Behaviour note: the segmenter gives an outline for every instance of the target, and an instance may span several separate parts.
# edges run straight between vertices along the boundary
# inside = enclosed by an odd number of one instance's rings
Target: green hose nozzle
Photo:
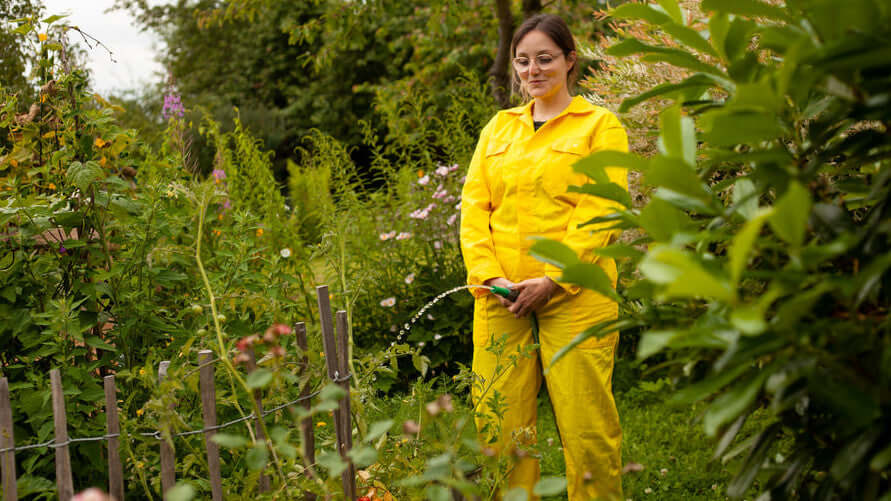
[[[503,287],[495,286],[491,286],[491,292],[498,295],[503,297],[511,301],[515,301],[519,295],[519,291]]]

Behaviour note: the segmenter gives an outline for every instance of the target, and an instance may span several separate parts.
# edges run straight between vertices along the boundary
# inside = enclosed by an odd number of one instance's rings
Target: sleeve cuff
[[[470,285],[483,285],[488,280],[493,278],[504,277],[506,278],[502,269],[498,265],[494,266],[481,267],[468,273],[467,284]],[[487,289],[475,287],[477,288],[470,288],[469,291],[476,299],[484,296],[490,292]]]

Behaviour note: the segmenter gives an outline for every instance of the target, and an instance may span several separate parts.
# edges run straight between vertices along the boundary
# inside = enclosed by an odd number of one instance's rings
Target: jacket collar
[[[594,111],[596,108],[581,96],[579,95],[573,97],[569,105],[559,114],[550,120],[555,120],[567,114],[587,114]],[[533,127],[532,110],[532,105],[535,100],[531,100],[524,105],[505,110],[506,113],[518,116],[523,122],[528,124],[531,129]]]

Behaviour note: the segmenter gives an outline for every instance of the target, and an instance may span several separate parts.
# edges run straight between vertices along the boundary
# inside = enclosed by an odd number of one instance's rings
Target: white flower
[[[406,284],[410,284],[413,283],[415,277],[415,273],[411,273],[407,275],[404,280]]]
[[[461,208],[461,201],[459,200],[457,204],[456,204],[454,208],[457,210],[460,210]]]
[[[280,250],[280,254],[282,258],[289,258],[291,255],[291,250],[288,248],[284,248]]]
[[[443,177],[448,175],[450,171],[448,166],[441,165],[436,169],[435,173],[440,176]]]
[[[397,332],[397,326],[395,325],[391,325],[390,327],[390,331],[394,333]],[[392,346],[396,343],[394,342],[390,344]]]
[[[390,297],[385,299],[380,302],[380,306],[385,307],[392,307],[396,304],[396,300],[395,297]]]
[[[380,240],[385,241],[395,237],[396,236],[396,232],[394,231],[390,231],[392,232],[385,233],[381,233],[379,236]]]
[[[424,175],[423,177],[418,180],[418,184],[425,186],[430,183],[430,179],[429,175]]]
[[[396,241],[397,240],[404,240],[412,237],[411,233],[406,232],[402,232],[395,236]]]
[[[418,342],[417,345],[420,349],[421,348],[425,346],[425,342],[421,341],[422,342]]]
[[[414,219],[418,219],[425,220],[429,215],[429,210],[430,209],[427,208],[423,209],[418,209],[414,211],[410,214],[410,217]]]
[[[430,315],[428,312],[427,317],[429,320],[434,320],[435,317],[431,314]]]
[[[661,476],[665,476],[668,472],[668,470],[664,468],[660,469],[660,474]]]
[[[442,246],[442,242],[438,240],[433,242],[434,248],[438,250],[439,248],[440,250]]]
[[[653,492],[652,488],[647,487],[644,491],[644,493],[649,494],[651,494]]]
[[[446,221],[448,225],[453,225],[457,218],[458,214],[453,214]]]

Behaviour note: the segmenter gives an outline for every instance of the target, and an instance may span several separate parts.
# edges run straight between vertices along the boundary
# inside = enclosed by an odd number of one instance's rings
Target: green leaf
[[[806,227],[811,207],[811,200],[809,192],[799,182],[793,181],[789,183],[785,193],[776,203],[773,211],[768,220],[769,224],[778,237],[796,248],[800,248],[804,240]]]
[[[696,148],[695,127],[692,118],[682,116],[680,104],[665,109],[660,115],[661,132],[660,139],[666,155],[670,157],[682,160],[689,166],[696,166]]]
[[[180,480],[176,485],[165,492],[164,497],[165,501],[190,501],[196,496],[196,490],[190,484]]]
[[[712,46],[722,59],[729,61],[725,48],[725,42],[730,26],[730,19],[727,13],[721,12],[713,14],[709,20],[709,28],[710,42]]]
[[[259,368],[248,375],[246,379],[246,385],[251,389],[259,389],[268,385],[273,380],[273,374],[270,370],[263,368]]]
[[[693,222],[686,213],[678,209],[673,205],[659,198],[651,198],[650,202],[641,211],[639,218],[640,225],[647,233],[651,237],[656,241],[665,242],[671,241],[674,235],[684,232],[693,227]]]
[[[686,387],[678,391],[670,398],[670,402],[674,404],[691,404],[708,397],[717,392],[737,378],[750,368],[748,364],[742,364],[731,369],[725,369],[719,373],[710,375],[706,379]]]
[[[528,501],[528,493],[524,487],[514,487],[509,490],[505,493],[503,497],[503,501]]]
[[[704,131],[703,139],[713,146],[733,146],[738,144],[753,145],[762,141],[773,140],[783,137],[784,131],[777,118],[774,114],[761,112],[731,112],[723,111],[703,114],[701,123]]]
[[[331,382],[326,385],[320,392],[319,396],[320,400],[327,401],[338,401],[345,397],[347,393],[339,384]]]
[[[420,372],[422,376],[426,375],[427,370],[429,369],[430,361],[429,357],[422,355],[418,353],[412,353],[412,363],[415,369]]]
[[[266,466],[268,458],[268,452],[264,444],[258,442],[249,450],[245,456],[245,463],[250,470],[255,471],[262,470]]]
[[[650,167],[646,173],[646,182],[652,186],[663,187],[675,192],[706,203],[711,202],[711,196],[701,179],[691,165],[678,158],[665,157],[660,155],[651,159]]]
[[[770,209],[764,209],[756,216],[745,224],[739,233],[735,234],[728,252],[729,260],[730,274],[732,287],[737,287],[742,273],[748,262],[748,256],[757,238],[764,223],[771,215],[773,211]]]
[[[364,468],[376,462],[377,460],[377,452],[374,447],[366,445],[361,445],[350,450],[348,455],[357,468]]]
[[[640,360],[647,358],[667,347],[672,340],[682,333],[675,330],[651,330],[643,333],[638,344],[637,357]]]
[[[761,334],[767,328],[767,324],[764,319],[764,313],[758,305],[748,305],[746,306],[738,307],[734,309],[730,316],[730,321],[733,326],[745,334],[750,335],[754,335]]]
[[[581,159],[573,164],[573,169],[577,172],[583,173],[598,183],[606,183],[611,181],[606,174],[605,169],[612,167],[619,167],[637,171],[643,171],[647,168],[648,160],[635,154],[612,150],[604,150],[595,152]]]
[[[748,177],[741,177],[735,182],[732,197],[732,201],[736,211],[747,220],[751,220],[758,214],[759,202],[754,183]]]
[[[629,193],[625,188],[615,183],[609,182],[610,183],[587,184],[580,186],[569,186],[568,192],[583,193],[599,197],[608,200],[614,201],[628,208],[632,208],[632,201]]]
[[[704,62],[697,57],[690,53],[676,48],[673,52],[657,52],[648,54],[641,57],[641,61],[648,62],[664,62],[681,68],[685,68],[695,72],[700,72],[715,75],[727,79],[727,75],[719,68]]]
[[[369,443],[375,440],[386,433],[393,427],[394,421],[392,420],[386,420],[384,421],[379,421],[372,424],[364,439],[364,442]]]
[[[540,238],[530,247],[529,254],[541,261],[551,264],[561,269],[573,264],[579,263],[579,260],[575,252],[569,247],[561,242],[554,240]]]
[[[708,11],[716,11],[728,13],[736,15],[754,17],[760,17],[783,21],[791,23],[794,21],[784,9],[767,3],[756,0],[704,0],[701,4],[702,9]]]
[[[51,15],[43,20],[42,22],[46,24],[51,24],[58,20],[68,17],[67,15]]]
[[[107,343],[100,338],[96,336],[90,336],[85,339],[86,344],[91,347],[105,350],[110,351],[117,351],[116,347]]]
[[[686,20],[681,8],[676,0],[656,0],[657,2],[665,11],[669,15],[673,21],[679,25],[686,25]]]
[[[89,185],[103,177],[103,172],[100,165],[93,161],[89,161],[84,164],[80,162],[72,162],[66,172],[66,177],[69,182],[74,185],[82,191],[86,191]]]
[[[886,468],[891,464],[891,444],[884,449],[873,457],[869,464],[870,470],[877,472],[882,471]]]
[[[672,18],[667,14],[651,7],[650,5],[635,3],[625,3],[613,9],[609,12],[610,16],[619,19],[641,19],[656,25],[660,25],[672,22]]]
[[[590,290],[600,293],[602,295],[620,303],[624,302],[623,298],[617,294],[613,287],[611,278],[606,273],[598,264],[592,263],[577,263],[565,267],[561,277],[561,281],[578,285]]]
[[[678,24],[672,23],[668,23],[661,26],[661,29],[670,35],[679,42],[702,53],[717,57],[719,55],[710,44],[708,40],[704,38],[700,32],[692,28]]]
[[[242,447],[250,443],[246,437],[240,435],[223,433],[215,433],[211,438],[212,441],[223,447],[230,449]]]
[[[619,109],[619,113],[625,113],[635,106],[640,103],[656,97],[663,96],[667,98],[679,98],[683,100],[689,100],[701,95],[708,89],[715,85],[715,81],[702,74],[696,74],[678,83],[666,83],[660,84],[640,94],[624,99]],[[636,4],[624,4],[627,5],[638,5]]]
[[[533,489],[533,494],[540,496],[555,496],[562,493],[566,490],[567,481],[564,477],[548,476],[543,476],[535,485]]]
[[[759,393],[764,381],[769,374],[768,369],[762,369],[746,381],[738,384],[714,400],[709,407],[703,418],[704,430],[709,437],[714,437],[720,426],[737,418],[748,406],[752,404]]]
[[[862,433],[857,437],[847,443],[836,455],[830,468],[829,472],[837,481],[842,481],[848,477],[856,467],[864,461],[867,454],[881,434],[879,429],[874,428]]]
[[[425,489],[426,499],[429,501],[451,501],[451,496],[450,492],[448,488],[442,485],[430,485]]]

